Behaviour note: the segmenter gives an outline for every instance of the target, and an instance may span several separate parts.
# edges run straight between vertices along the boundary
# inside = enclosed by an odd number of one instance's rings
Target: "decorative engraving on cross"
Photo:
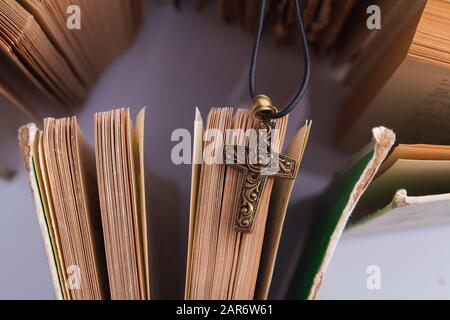
[[[272,121],[261,121],[258,130],[258,140],[256,144],[248,146],[225,145],[224,149],[225,163],[243,172],[243,180],[240,199],[235,218],[235,230],[242,233],[251,233],[253,230],[262,194],[263,194],[265,185],[269,178],[284,178],[291,179],[295,178],[297,164],[295,160],[287,156],[273,152],[271,148],[272,140],[272,132],[276,124]]]

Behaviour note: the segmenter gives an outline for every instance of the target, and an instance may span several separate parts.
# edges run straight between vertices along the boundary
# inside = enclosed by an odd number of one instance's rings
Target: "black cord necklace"
[[[301,14],[301,0],[295,0],[295,9],[298,31],[301,38],[303,49],[305,70],[304,71],[303,80],[298,90],[290,102],[282,109],[278,111],[273,107],[272,102],[267,96],[257,93],[256,86],[256,72],[260,47],[261,38],[264,25],[264,21],[266,2],[265,0],[260,0],[258,24],[251,60],[249,78],[249,86],[251,98],[253,99],[253,109],[256,115],[267,120],[280,118],[290,113],[296,108],[306,92],[309,83],[311,71],[311,61],[308,46],[307,39]]]

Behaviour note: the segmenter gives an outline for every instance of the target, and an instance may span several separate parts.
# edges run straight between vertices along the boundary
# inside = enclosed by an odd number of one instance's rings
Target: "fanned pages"
[[[254,299],[255,295],[262,251],[265,237],[266,224],[268,220],[270,197],[275,178],[269,177],[261,187],[261,196],[252,232],[242,233],[236,230],[236,213],[240,204],[244,175],[242,171],[223,163],[224,140],[228,145],[243,146],[250,145],[252,137],[251,132],[258,128],[260,122],[250,110],[238,109],[234,116],[231,108],[214,108],[209,114],[203,138],[204,139],[203,150],[198,147],[202,137],[201,117],[197,111],[194,141],[194,166],[192,174],[191,211],[188,251],[188,260],[185,299]],[[281,151],[287,125],[287,117],[275,121],[278,137],[272,141],[272,150],[277,153]],[[295,145],[295,151],[291,150],[291,155],[297,155],[300,160],[307,140],[308,124],[303,130],[302,138]],[[268,267],[269,275],[265,279],[266,284],[261,298],[267,298],[266,289],[269,285],[272,270]],[[271,245],[274,251],[267,263],[272,264],[275,258],[277,245],[276,241]],[[275,230],[281,229],[282,223],[281,219],[276,222]],[[284,212],[282,208],[273,214],[284,216]],[[286,188],[288,198],[291,189]],[[204,157],[201,165],[196,161],[200,161]]]
[[[13,85],[15,91],[20,98],[28,95],[27,86],[31,84],[52,106],[53,112],[64,113],[82,104],[99,75],[117,56],[130,46],[142,21],[141,0],[25,0],[5,0],[0,3],[0,50],[2,69],[6,63],[11,66],[12,73],[20,75],[23,79]],[[30,106],[36,114],[45,115],[46,108],[30,99]],[[0,81],[10,82],[11,74],[7,74],[5,79],[1,76]]]
[[[150,299],[148,243],[146,207],[144,179],[144,108],[137,116],[135,129],[131,121],[128,108],[95,114],[95,152],[85,139],[78,128],[75,117],[58,119],[49,118],[44,120],[44,131],[39,130],[34,123],[21,127],[19,131],[19,140],[35,204],[37,218],[41,231],[57,299],[71,300],[130,299]]]
[[[37,220],[41,232],[50,272],[51,277],[56,297],[59,300],[69,297],[68,296],[64,283],[62,262],[60,252],[57,246],[57,241],[52,223],[50,219],[49,205],[44,193],[44,183],[39,160],[39,144],[41,133],[39,129],[33,124],[29,124],[20,128],[18,137],[20,146],[22,151],[24,164],[26,169],[35,206]]]
[[[147,218],[148,204],[168,200],[167,196],[159,192],[161,198],[146,202],[144,162],[144,125],[145,109],[139,111],[134,127],[128,109],[123,108],[95,114],[94,122],[95,152],[83,137],[77,126],[76,118],[45,119],[43,133],[32,123],[19,130],[19,140],[29,178],[39,224],[44,242],[51,274],[57,298],[71,300],[107,299],[134,300],[150,299],[150,280],[149,238]],[[298,132],[285,154],[281,152],[287,126],[287,117],[277,120],[271,125],[269,163],[261,162],[261,149],[250,149],[265,139],[259,130],[270,124],[256,118],[251,110],[238,109],[234,115],[232,108],[218,108],[211,111],[204,131],[200,112],[196,109],[195,124],[190,217],[185,293],[186,299],[267,299],[288,202],[307,142],[311,123],[307,122]],[[256,192],[260,193],[259,203],[252,204],[256,209],[252,227],[247,233],[237,229],[237,208],[243,208],[243,202],[255,197]],[[246,170],[228,161],[228,148],[233,145],[233,155],[239,156],[239,150],[247,150]],[[162,215],[152,215],[152,226],[166,224],[171,205],[155,205],[150,211],[165,210]],[[164,185],[163,180],[152,177],[152,182],[161,183],[153,188],[167,189],[173,201],[173,190]],[[163,268],[174,269],[154,262],[152,272],[164,273]],[[154,247],[153,254],[165,255],[164,246],[158,243]],[[154,228],[151,235],[158,234],[155,240],[168,236]],[[152,274],[152,284],[159,281],[157,274]],[[167,289],[154,289],[156,297]],[[247,171],[256,166],[258,171]]]
[[[128,108],[95,114],[95,133],[97,170],[99,185],[99,191],[107,261],[111,295],[112,299],[140,300],[149,299],[149,284],[147,246],[147,232],[143,174],[143,132],[144,110],[139,113],[136,123],[136,131],[133,130]]]
[[[39,199],[35,198],[37,212],[55,286],[58,298],[81,300],[105,299],[109,297],[107,274],[96,181],[94,152],[84,139],[77,125],[75,117],[59,119],[45,119],[43,132],[37,130],[33,124],[21,128],[19,136],[32,189],[35,195],[37,189],[40,195]]]
[[[131,46],[141,24],[143,9],[141,0],[1,0],[0,4],[0,100],[6,99],[12,108],[18,109],[17,116],[8,120],[9,126],[4,126],[0,135],[0,144],[3,150],[15,143],[16,130],[20,125],[47,116],[58,117],[67,116],[80,108],[86,100],[97,79],[110,63]],[[0,177],[9,178],[17,169],[17,154],[12,162],[10,154],[5,152],[0,157]],[[3,110],[5,103],[0,101]]]

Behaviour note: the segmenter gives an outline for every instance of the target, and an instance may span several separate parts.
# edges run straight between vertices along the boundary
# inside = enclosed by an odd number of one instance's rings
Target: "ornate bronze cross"
[[[234,167],[242,171],[244,176],[239,206],[237,210],[235,221],[235,228],[238,232],[245,233],[251,233],[253,229],[256,216],[263,191],[268,178],[273,177],[277,177],[291,179],[295,178],[297,164],[295,160],[284,155],[275,153],[271,149],[272,131],[275,127],[274,121],[263,121],[260,122],[259,130],[263,130],[267,136],[267,152],[263,154],[259,152],[258,148],[250,148],[247,146],[242,146],[226,145],[224,149],[225,159],[225,163]],[[244,152],[238,152],[239,148]]]

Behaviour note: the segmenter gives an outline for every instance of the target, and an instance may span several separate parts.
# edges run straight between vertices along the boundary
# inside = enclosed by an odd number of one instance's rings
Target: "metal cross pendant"
[[[250,148],[247,146],[240,146],[226,145],[224,149],[225,163],[234,167],[242,171],[244,175],[239,205],[235,217],[235,230],[242,233],[251,233],[253,229],[262,194],[267,180],[272,177],[294,179],[296,171],[297,164],[295,160],[284,155],[272,152],[271,147],[272,131],[275,127],[274,121],[261,121],[259,128],[261,138],[261,130],[265,130],[264,132],[267,136],[266,152],[261,152],[260,148]]]

